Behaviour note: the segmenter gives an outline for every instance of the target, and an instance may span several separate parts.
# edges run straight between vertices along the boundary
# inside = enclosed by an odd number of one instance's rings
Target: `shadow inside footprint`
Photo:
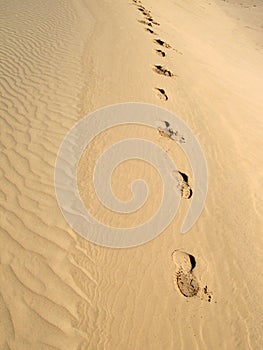
[[[196,261],[194,256],[189,254],[189,257],[192,268],[191,270],[193,270],[196,266]]]
[[[152,34],[156,34],[153,30],[149,28],[146,28],[144,29]]]
[[[182,172],[178,171],[178,172],[182,177],[185,182],[188,183],[188,175]]]
[[[158,49],[156,50],[155,50],[158,55],[164,57],[165,57],[166,53],[165,55],[165,52],[159,49]]]
[[[166,94],[164,89],[160,88],[154,88],[158,91],[158,95],[162,100],[163,98],[166,102],[168,100],[168,96]]]

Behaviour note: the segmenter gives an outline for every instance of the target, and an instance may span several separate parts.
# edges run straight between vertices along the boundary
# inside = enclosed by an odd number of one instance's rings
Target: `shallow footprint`
[[[196,296],[199,290],[199,286],[198,282],[196,278],[192,272],[196,265],[195,257],[182,251],[175,250],[172,254],[172,258],[175,265],[176,269],[174,280],[175,285],[181,293],[186,297],[191,297]]]
[[[170,139],[176,142],[180,143],[184,143],[186,142],[184,136],[180,134],[179,133],[177,130],[173,130],[173,129],[168,121],[162,121],[162,126],[159,126],[157,129],[159,133],[162,137],[165,137]]]

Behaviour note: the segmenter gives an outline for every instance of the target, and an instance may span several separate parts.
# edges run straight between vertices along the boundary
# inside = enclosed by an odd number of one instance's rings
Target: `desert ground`
[[[259,350],[263,348],[262,209],[262,180],[263,44],[263,2],[259,0],[140,0],[100,0],[96,1],[52,0],[0,0],[0,92],[1,148],[0,297],[0,350],[39,350],[164,350]],[[183,195],[177,215],[167,228],[155,239],[133,248],[115,249],[97,245],[77,234],[65,220],[59,207],[54,186],[54,172],[58,150],[65,136],[73,126],[85,116],[105,106],[128,102],[148,103],[167,109],[182,119],[191,129],[202,147],[208,166],[208,192],[203,212],[191,230],[185,234],[180,233],[181,224],[192,199]],[[112,189],[124,201],[130,198],[129,184],[136,178],[144,178],[149,187],[149,197],[141,211],[132,215],[119,215],[103,209],[92,187],[92,171],[97,158],[106,147],[122,138],[133,137],[146,138],[157,144],[173,157],[179,169],[188,176],[191,189],[196,191],[190,164],[177,144],[153,130],[132,126],[114,128],[99,136],[84,151],[77,171],[78,185],[82,201],[97,219],[115,227],[139,225],[153,214],[161,201],[161,180],[152,168],[137,160],[123,163],[112,178]]]

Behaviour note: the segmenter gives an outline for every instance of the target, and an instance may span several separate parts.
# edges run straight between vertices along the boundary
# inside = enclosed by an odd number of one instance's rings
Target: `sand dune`
[[[12,2],[2,0],[0,4],[0,50],[1,182],[0,349],[172,349],[246,349],[256,350],[262,348],[262,249],[261,225],[262,209],[260,202],[262,166],[260,154],[262,147],[261,125],[263,79],[262,32],[263,5],[260,0],[226,1],[216,0],[155,2],[151,0],[80,2],[67,0]],[[65,221],[57,204],[54,186],[54,168],[59,146],[69,129],[85,115],[101,107],[116,103],[133,101],[150,103],[169,109],[186,122],[198,139],[206,156],[209,174],[209,190],[204,212],[193,228],[185,235],[180,234],[181,223],[191,200],[183,199],[175,219],[161,235],[147,244],[132,249],[112,249],[95,245],[76,234]],[[183,152],[168,138],[162,137],[157,131],[123,127],[99,136],[85,151],[78,168],[78,184],[83,201],[99,219],[113,226],[137,225],[152,214],[161,201],[160,180],[153,169],[139,162],[123,164],[115,173],[112,182],[113,190],[124,200],[129,199],[128,184],[138,176],[146,179],[150,189],[149,200],[138,216],[121,216],[102,210],[90,184],[92,168],[99,154],[112,142],[125,137],[145,137],[160,145],[174,158],[179,169],[189,177],[189,185],[195,190],[190,166]],[[85,157],[88,151],[93,154],[88,163]]]

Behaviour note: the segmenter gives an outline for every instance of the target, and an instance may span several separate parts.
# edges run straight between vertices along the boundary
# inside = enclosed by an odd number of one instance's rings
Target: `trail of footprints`
[[[175,288],[186,298],[197,296],[201,299],[210,302],[212,301],[212,292],[208,290],[207,284],[201,288],[200,284],[193,271],[196,265],[196,261],[193,255],[177,250],[172,252],[172,260],[175,265],[174,284]],[[144,17],[144,20],[138,20],[139,23],[145,26],[146,31],[153,35],[157,35],[154,29],[161,25],[153,19],[150,11],[145,8],[140,0],[133,0],[134,4]],[[192,197],[193,192],[189,184],[188,175],[178,170],[175,175],[182,198],[188,199]],[[167,137],[177,142],[181,143],[185,142],[184,137],[178,134],[178,132],[173,130],[168,122],[164,121],[163,127],[157,128],[161,136]],[[183,53],[171,47],[172,46],[159,38],[155,38],[153,42],[160,47],[155,49],[156,54],[164,59],[167,54],[165,49],[172,49],[181,55]],[[154,65],[152,68],[155,73],[171,78],[175,77],[177,76],[162,64]],[[155,87],[155,91],[157,92],[157,97],[167,102],[168,98],[166,91],[163,88]]]
[[[211,303],[212,299],[212,293],[208,289],[207,284],[201,289],[200,284],[193,271],[194,271],[196,265],[196,261],[193,255],[183,252],[179,250],[175,250],[172,254],[172,259],[175,265],[174,284],[175,287],[184,297],[189,298],[196,296]],[[139,23],[145,26],[146,31],[153,35],[158,35],[155,31],[156,27],[160,25],[152,16],[150,11],[145,8],[140,0],[132,0],[144,17],[144,20],[138,20]],[[189,184],[188,175],[178,170],[175,175],[182,198],[189,199],[192,197],[193,192]],[[157,129],[161,136],[170,138],[170,139],[180,143],[185,143],[185,138],[181,135],[179,135],[177,131],[172,129],[168,121],[163,121],[163,126]],[[165,58],[167,54],[165,50],[167,49],[171,49],[182,55],[182,53],[175,49],[168,43],[159,38],[155,38],[152,42],[159,47],[154,50],[158,56]],[[152,67],[154,72],[160,75],[171,78],[176,77],[176,75],[162,64],[157,64]],[[157,97],[165,101],[168,101],[168,96],[165,90],[160,87],[155,87],[155,91],[157,92]]]
[[[196,266],[196,261],[194,256],[185,252],[179,250],[175,250],[172,254],[172,260],[175,265],[174,284],[176,289],[184,296],[188,298],[190,297],[199,296],[201,300],[205,300],[211,303],[212,299],[212,292],[208,290],[207,284],[201,289],[200,284],[193,271]]]
[[[140,0],[133,0],[133,2],[136,6],[138,10],[143,14],[144,18],[145,19],[137,21],[145,26],[145,30],[152,34],[156,35],[156,34],[153,28],[161,25],[153,19],[150,11],[145,8]],[[189,199],[192,195],[192,190],[188,182],[188,176],[182,172],[178,172],[177,177],[176,176],[178,182],[182,198]],[[158,130],[161,136],[167,137],[178,142],[184,142],[183,138],[179,139],[177,134],[169,126],[169,122],[165,122],[165,127]],[[165,49],[172,49],[178,52],[178,51],[172,48],[171,45],[159,38],[154,38],[154,43],[162,48],[155,49],[156,54],[163,58],[166,57]],[[155,73],[171,78],[176,77],[176,75],[163,65],[157,64],[159,65],[153,65],[152,69]],[[156,96],[165,101],[169,100],[166,92],[162,87],[156,87],[153,89],[157,92]]]
[[[150,11],[145,8],[140,0],[133,0],[134,5],[136,6],[138,10],[145,18],[137,21],[145,26],[145,30],[152,34],[157,35],[153,28],[161,25],[153,19]],[[178,185],[180,189],[182,198],[189,199],[192,195],[192,190],[188,182],[188,176],[182,172],[178,172],[177,177]],[[168,122],[165,121],[164,128],[158,129],[161,136],[167,137],[180,143],[185,141],[182,137],[178,137],[177,132],[173,131],[170,126]],[[159,38],[155,38],[153,42],[162,48],[156,48],[155,51],[158,56],[165,58],[166,54],[165,49],[172,49],[181,54],[181,53],[171,47],[172,46]],[[163,76],[172,78],[177,76],[171,71],[163,65],[159,64],[157,65],[153,65],[152,69],[156,73]],[[159,87],[155,87],[154,89],[156,92],[156,96],[165,101],[169,100],[166,92],[163,88]]]
[[[144,20],[138,20],[139,23],[145,26],[145,30],[151,34],[152,35],[157,35],[157,34],[153,28],[161,25],[152,18],[151,11],[150,11],[145,8],[140,0],[133,0],[133,4],[137,7],[138,11],[144,16]],[[156,54],[162,58],[166,57],[166,53],[163,49],[172,49],[179,53],[179,54],[183,54],[172,48],[169,44],[162,40],[158,38],[154,39],[154,43],[162,47],[162,49],[155,49]],[[158,74],[171,78],[177,76],[174,74],[167,68],[162,65],[153,65],[153,71]],[[168,96],[166,92],[163,88],[157,87],[153,88],[156,92],[157,97],[158,97],[163,100],[166,101],[168,100]]]

